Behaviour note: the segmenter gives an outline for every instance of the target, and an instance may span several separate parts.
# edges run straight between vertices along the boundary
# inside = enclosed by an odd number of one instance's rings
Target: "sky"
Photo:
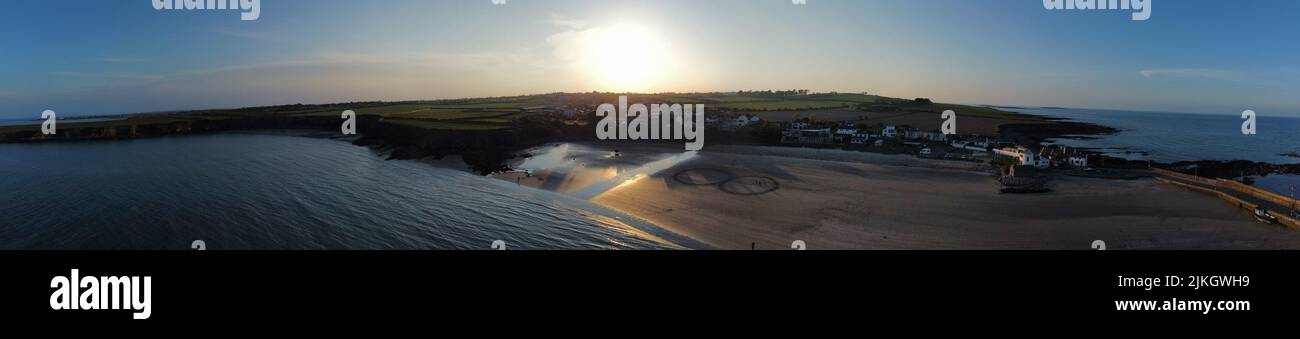
[[[1041,0],[807,0],[802,6],[789,0],[507,0],[501,5],[489,0],[261,0],[258,20],[245,21],[233,10],[155,10],[151,0],[6,0],[0,22],[0,118],[36,118],[46,108],[70,116],[305,103],[433,99],[595,91],[675,92],[792,89],[870,93],[904,98],[927,97],[943,102],[1234,114],[1250,108],[1262,115],[1300,115],[1300,0],[1151,0],[1150,20],[1132,21],[1131,10],[1047,10]]]

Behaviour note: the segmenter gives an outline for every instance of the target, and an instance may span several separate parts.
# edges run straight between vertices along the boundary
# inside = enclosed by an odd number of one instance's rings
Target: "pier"
[[[1259,207],[1263,207],[1272,215],[1277,218],[1279,223],[1293,229],[1300,229],[1300,221],[1291,215],[1294,199],[1234,181],[1225,179],[1212,179],[1199,177],[1162,169],[1153,169],[1153,176],[1157,181],[1216,195],[1222,199],[1252,212]]]

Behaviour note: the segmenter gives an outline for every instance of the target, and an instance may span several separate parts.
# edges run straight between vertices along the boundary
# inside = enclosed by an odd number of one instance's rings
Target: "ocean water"
[[[1062,139],[1053,142],[1070,146],[1093,148],[1108,154],[1129,159],[1167,162],[1201,160],[1247,160],[1283,164],[1300,163],[1300,159],[1283,155],[1292,152],[1300,152],[1300,118],[1268,116],[1256,116],[1257,135],[1242,135],[1241,128],[1243,121],[1239,115],[1220,115],[1081,109],[1011,109],[1023,113],[1070,119],[1075,121],[1093,123],[1120,129],[1119,133],[1090,140]]]
[[[28,118],[24,119],[0,119],[0,126],[19,126],[40,125],[45,121],[41,119],[33,119]],[[122,118],[60,118],[56,121],[61,124],[80,123],[102,122],[119,120]]]
[[[1166,162],[1204,160],[1245,160],[1283,164],[1300,163],[1300,158],[1283,155],[1292,152],[1300,153],[1300,118],[1256,115],[1256,135],[1243,135],[1240,130],[1244,120],[1239,115],[1217,115],[1082,109],[1012,109],[1021,112],[1098,124],[1120,129],[1119,133],[1094,139],[1060,139],[1052,142],[1075,147],[1084,147],[1122,158]],[[1287,196],[1291,196],[1294,187],[1300,187],[1300,175],[1271,174],[1255,178],[1257,187]]]
[[[203,240],[209,249],[489,249],[494,240],[505,240],[508,249],[648,249],[694,247],[689,241],[652,225],[572,196],[528,188],[511,183],[417,161],[385,161],[370,150],[337,140],[257,133],[238,133],[102,142],[23,144],[0,144],[0,249],[188,249],[194,240]]]

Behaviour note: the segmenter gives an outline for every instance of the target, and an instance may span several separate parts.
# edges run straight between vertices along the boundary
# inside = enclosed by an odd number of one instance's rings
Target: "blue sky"
[[[786,0],[636,1],[507,0],[506,5],[492,5],[490,0],[407,1],[262,0],[259,20],[242,22],[235,11],[156,11],[149,0],[16,0],[0,13],[0,118],[38,117],[41,110],[53,109],[65,116],[300,103],[453,98],[572,91],[719,91],[798,88],[874,93],[902,97],[931,97],[940,101],[985,104],[1059,106],[1235,114],[1250,108],[1264,115],[1300,115],[1300,1],[1152,0],[1151,20],[1133,22],[1128,11],[1047,11],[1040,0],[923,1],[809,0],[802,6]]]

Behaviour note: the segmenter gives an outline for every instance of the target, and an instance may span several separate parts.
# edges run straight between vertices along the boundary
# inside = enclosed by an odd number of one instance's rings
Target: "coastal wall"
[[[1273,203],[1284,206],[1288,206],[1292,205],[1293,201],[1292,199],[1281,195],[1231,180],[1223,179],[1215,179],[1221,186],[1230,188]]]
[[[1230,180],[1222,179],[1209,179],[1157,168],[1152,170],[1157,174],[1177,178],[1184,180],[1201,183],[1210,187],[1192,185],[1155,176],[1157,181],[1215,195],[1230,203],[1253,212],[1259,205],[1246,201],[1226,192],[1233,191],[1258,199],[1281,206],[1288,206],[1292,205],[1292,200],[1280,195]],[[1280,223],[1290,228],[1300,229],[1300,221],[1287,214],[1273,213]]]
[[[1159,168],[1151,168],[1152,171],[1157,174],[1180,178],[1186,180],[1192,181],[1199,182],[1210,185],[1217,185],[1216,180],[1190,175],[1181,173],[1167,170]]]

